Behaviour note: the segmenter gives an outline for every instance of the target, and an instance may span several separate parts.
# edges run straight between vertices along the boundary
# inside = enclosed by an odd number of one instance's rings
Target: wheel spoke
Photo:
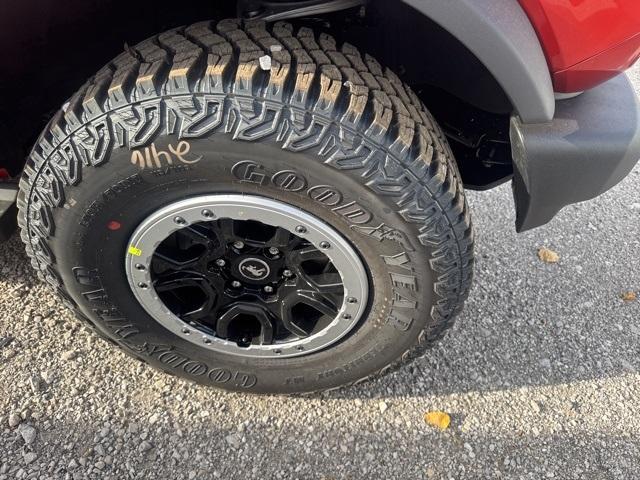
[[[196,287],[201,288],[209,283],[198,273],[189,272],[185,275],[175,274],[171,274],[163,276],[159,276],[154,283],[154,288],[158,293],[162,293],[185,287]],[[208,287],[204,287],[203,290],[207,288]]]
[[[220,218],[215,224],[217,228],[216,229],[221,244],[229,243],[236,238],[234,220],[230,218]]]
[[[293,307],[299,303],[299,292],[295,291],[288,295],[283,301],[280,306],[280,318],[285,329],[292,333],[294,335],[303,338],[307,337],[311,334],[295,323],[293,312]]]
[[[291,260],[291,266],[297,276],[299,289],[309,289],[324,294],[334,294],[338,295],[343,293],[343,285],[342,278],[338,272],[330,271],[331,265],[326,256],[319,250],[312,246],[294,251]],[[308,271],[306,265],[315,264],[312,272]]]
[[[230,308],[219,317],[216,326],[216,333],[219,337],[229,339],[234,336],[243,331],[243,327],[246,326],[248,317],[254,319],[260,324],[259,345],[268,345],[273,343],[274,335],[273,326],[265,309],[257,305],[246,302],[238,302],[230,306]],[[245,325],[241,324],[245,321]]]
[[[290,261],[296,265],[300,265],[305,262],[312,261],[317,261],[326,262],[327,258],[325,254],[313,246],[305,246],[307,247],[293,251],[290,257]]]
[[[313,329],[307,329],[301,326],[301,323],[307,325],[309,319],[304,317],[296,318],[294,311],[296,306],[303,304],[311,308],[322,315],[325,315],[332,318],[337,315],[337,309],[334,304],[329,298],[317,292],[301,290],[296,290],[289,293],[283,301],[280,307],[280,316],[284,327],[293,334],[299,337],[304,338],[310,336]]]
[[[342,294],[344,290],[342,279],[339,273],[324,273],[316,275],[305,275],[308,282],[310,284],[319,292],[325,294]]]
[[[213,301],[209,301],[199,308],[181,315],[181,319],[186,322],[194,322],[210,318],[213,305]]]
[[[185,227],[179,230],[178,233],[183,239],[191,241],[194,245],[201,245],[207,249],[203,253],[213,257],[222,256],[225,252],[226,248],[224,239],[221,238],[215,230],[212,230],[211,225],[208,223],[204,225],[200,224]]]
[[[174,274],[162,276],[154,281],[154,288],[158,294],[162,297],[168,298],[167,295],[173,296],[182,307],[189,304],[189,299],[193,299],[193,294],[187,296],[190,298],[185,300],[187,291],[183,293],[179,292],[191,288],[196,288],[202,292],[202,300],[197,306],[185,309],[188,311],[181,311],[177,314],[181,319],[187,322],[199,320],[212,316],[215,305],[219,295],[213,285],[207,279],[196,273],[189,272],[186,275]]]
[[[297,237],[292,237],[291,233],[285,229],[280,227],[277,227],[272,238],[266,242],[266,246],[271,247],[276,247],[282,249],[291,248],[292,239],[293,238],[294,242]]]
[[[174,271],[184,271],[191,268],[201,260],[202,255],[198,255],[197,257],[184,260],[180,260],[161,253],[157,251],[154,256],[153,267],[154,271],[162,273],[169,270]]]
[[[337,316],[337,310],[335,306],[326,297],[315,292],[303,292],[305,291],[299,293],[299,302],[308,305],[312,307],[321,313],[328,316],[333,317]]]
[[[210,236],[210,231],[204,227],[197,225],[192,226],[186,226],[178,230],[177,229],[177,234],[185,239],[189,240],[195,244],[199,244],[207,246],[212,242],[212,238]]]

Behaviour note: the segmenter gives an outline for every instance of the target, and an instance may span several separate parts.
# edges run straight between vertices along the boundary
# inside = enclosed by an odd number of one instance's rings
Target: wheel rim
[[[157,211],[144,220],[131,237],[126,258],[126,273],[133,293],[142,306],[157,322],[186,340],[214,351],[248,357],[287,357],[304,355],[330,346],[348,334],[360,320],[368,301],[368,279],[365,268],[353,247],[331,226],[314,216],[288,204],[263,197],[239,195],[206,195],[176,202]]]

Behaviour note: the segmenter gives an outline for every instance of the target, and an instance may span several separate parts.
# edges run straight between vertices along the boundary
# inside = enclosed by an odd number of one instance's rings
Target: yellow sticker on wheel
[[[128,253],[134,256],[140,256],[142,255],[142,251],[134,246],[132,244],[130,247],[129,245]]]

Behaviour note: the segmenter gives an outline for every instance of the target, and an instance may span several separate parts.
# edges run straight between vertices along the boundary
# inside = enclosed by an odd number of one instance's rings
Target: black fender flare
[[[472,52],[486,67],[502,87],[514,106],[515,112],[523,123],[545,123],[553,120],[555,109],[555,101],[553,88],[547,63],[537,35],[526,14],[519,4],[517,0],[401,0],[438,24],[454,36]]]

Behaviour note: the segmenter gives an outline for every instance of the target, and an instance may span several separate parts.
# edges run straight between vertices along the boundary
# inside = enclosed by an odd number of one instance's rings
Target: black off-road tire
[[[24,169],[18,203],[21,234],[32,264],[70,308],[98,332],[134,356],[168,372],[203,383],[238,391],[291,393],[331,389],[389,371],[420,354],[450,326],[468,294],[472,276],[473,234],[459,174],[444,136],[417,96],[392,73],[347,43],[338,47],[332,37],[282,23],[270,25],[229,20],[174,29],[129,48],[89,80],[53,118],[35,145]],[[137,303],[126,280],[124,262],[130,236],[144,218],[166,204],[189,196],[217,192],[259,195],[289,203],[330,223],[357,249],[367,267],[371,281],[368,313],[354,332],[326,350],[294,358],[255,361],[216,353],[185,341],[156,323]]]

